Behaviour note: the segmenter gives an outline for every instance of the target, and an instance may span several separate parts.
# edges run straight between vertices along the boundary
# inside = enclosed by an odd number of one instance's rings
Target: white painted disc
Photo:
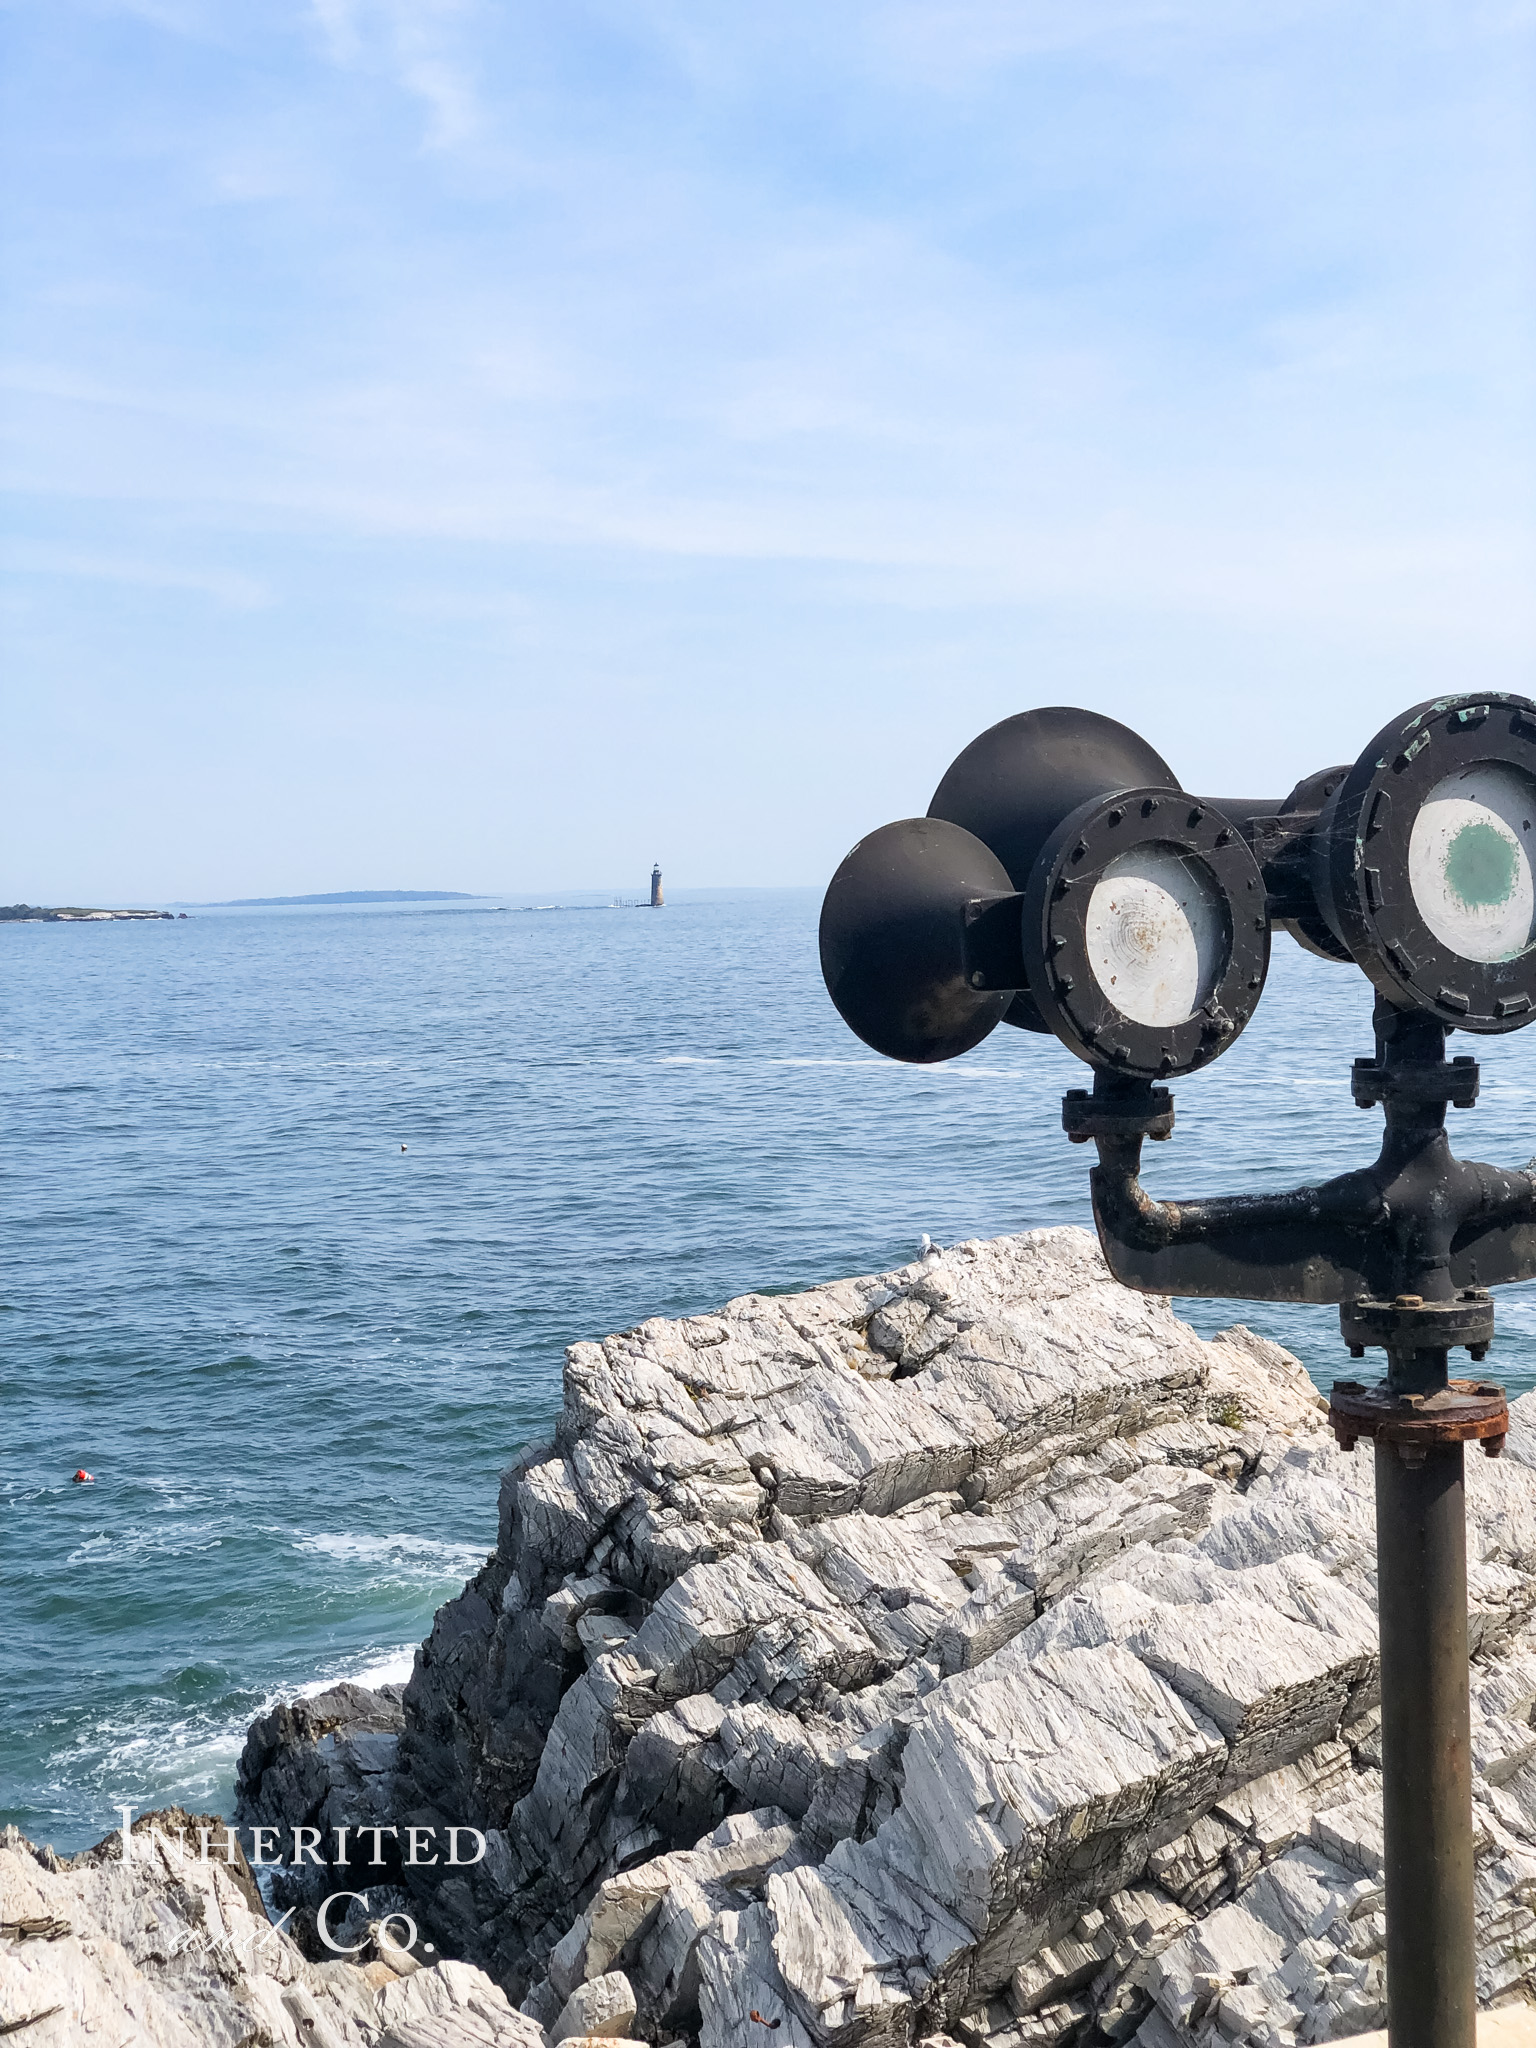
[[[1225,966],[1229,951],[1228,922],[1219,888],[1206,863],[1169,845],[1153,843],[1133,850],[1111,862],[1090,895],[1086,919],[1087,954],[1093,975],[1114,1006],[1133,1021],[1152,1027],[1171,1026],[1189,1020],[1209,997]]]
[[[1477,764],[1443,779],[1429,794],[1414,820],[1409,845],[1409,879],[1417,908],[1435,938],[1463,959],[1486,963],[1518,957],[1530,947],[1536,922],[1536,882],[1533,878],[1531,840],[1536,820],[1536,785],[1522,772],[1499,764]]]

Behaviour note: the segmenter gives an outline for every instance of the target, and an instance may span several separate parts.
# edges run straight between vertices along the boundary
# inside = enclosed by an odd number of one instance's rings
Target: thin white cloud
[[[15,565],[8,636],[41,726],[84,694],[187,709],[179,803],[213,759],[336,787],[335,829],[372,846],[378,826],[351,734],[394,759],[378,706],[396,706],[404,768],[459,726],[423,836],[483,833],[494,873],[571,845],[595,860],[664,789],[679,820],[699,816],[725,757],[739,773],[700,846],[736,846],[744,818],[783,808],[807,879],[851,837],[850,799],[907,759],[914,792],[952,741],[1027,701],[1091,701],[1232,787],[1265,690],[1290,708],[1274,787],[1359,742],[1395,708],[1454,681],[1528,686],[1533,619],[1531,117],[1510,8],[1411,0],[1387,19],[1367,1],[865,0],[733,12],[704,0],[547,0],[541,7],[368,0],[250,0],[165,60],[158,29],[102,36],[89,0],[69,69],[91,83],[20,136],[38,225],[16,268],[7,463],[21,518],[51,546]],[[542,808],[578,738],[581,819]],[[464,779],[498,762],[519,804],[467,802]],[[715,873],[769,878],[778,851],[718,858]],[[350,735],[330,756],[308,744],[319,728]]]
[[[345,65],[355,62],[361,53],[362,41],[359,20],[364,0],[310,0],[312,14],[322,33],[330,58],[334,63]]]
[[[1182,65],[1195,47],[1205,62],[1283,39],[1300,51],[1315,32],[1324,32],[1358,10],[1355,0],[871,0],[860,16],[868,45],[931,86],[964,80],[997,82],[998,67],[1077,51],[1098,61],[1137,70]],[[1469,37],[1523,34],[1536,16],[1533,0],[1404,0],[1395,15],[1406,41],[1451,35],[1464,44]]]
[[[93,395],[91,435],[71,449],[51,433],[52,486],[41,472],[26,480],[37,493],[108,503],[117,495],[175,513],[179,526],[218,533],[233,552],[252,534],[394,544],[415,542],[784,569],[854,571],[888,579],[880,601],[925,606],[1051,606],[1245,624],[1256,629],[1346,628],[1391,643],[1430,633],[1491,656],[1516,659],[1536,634],[1529,529],[1513,518],[1437,519],[1427,506],[1407,506],[1390,518],[1342,495],[1331,475],[1310,486],[1260,470],[1246,477],[1192,462],[1178,486],[1127,465],[1111,472],[1108,488],[1083,487],[1069,450],[1039,449],[1036,463],[1000,460],[985,479],[967,450],[949,478],[919,442],[895,448],[905,480],[873,493],[857,464],[829,472],[823,450],[728,476],[718,460],[606,467],[585,481],[572,452],[525,417],[507,420],[487,439],[477,393],[402,384],[294,395],[256,419],[188,398]],[[264,586],[223,572],[175,571],[148,562],[61,555],[17,566],[204,590],[228,603],[259,603]],[[209,465],[204,450],[222,444],[247,451],[239,462]],[[830,409],[826,419],[842,437],[848,424]]]
[[[186,591],[208,596],[229,607],[242,610],[258,609],[271,601],[270,587],[245,572],[190,567],[181,562],[164,562],[113,555],[95,555],[74,550],[24,544],[10,544],[0,560],[0,574],[19,579],[23,577],[59,578],[140,588]]]
[[[165,32],[200,41],[214,39],[218,35],[213,0],[104,0],[103,11],[123,15],[146,23]]]
[[[469,49],[479,12],[478,0],[309,0],[331,60],[342,67],[372,64],[392,74],[400,86],[424,105],[428,118],[424,141],[429,148],[451,150],[471,140],[482,127],[482,111]]]

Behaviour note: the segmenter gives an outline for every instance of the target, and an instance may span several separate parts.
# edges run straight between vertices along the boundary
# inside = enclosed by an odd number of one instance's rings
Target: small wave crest
[[[354,1669],[348,1668],[312,1681],[289,1696],[311,1698],[341,1682],[349,1682],[374,1691],[391,1684],[405,1684],[413,1673],[417,1645],[411,1644],[382,1654]]]
[[[483,1546],[440,1540],[403,1532],[384,1534],[341,1532],[318,1532],[297,1538],[293,1547],[299,1552],[327,1557],[341,1565],[380,1570],[385,1578],[414,1584],[466,1578],[484,1564],[486,1553]]]
[[[211,1696],[189,1709],[176,1695],[203,1688],[185,1684],[188,1673],[169,1675],[163,1688],[140,1700],[126,1716],[87,1724],[48,1756],[46,1774],[61,1815],[80,1812],[83,1792],[93,1811],[75,1824],[76,1848],[110,1833],[125,1802],[138,1814],[171,1805],[227,1817],[233,1812],[233,1773],[251,1724],[285,1701],[313,1697],[344,1681],[372,1689],[408,1681],[414,1666],[415,1643],[379,1646],[332,1660],[308,1676],[271,1684],[259,1691],[231,1684],[208,1685],[213,1673],[196,1673]]]
[[[131,1528],[118,1532],[101,1531],[87,1538],[66,1555],[65,1563],[76,1568],[122,1563],[142,1555],[184,1556],[221,1547],[224,1537],[210,1523],[162,1528]]]

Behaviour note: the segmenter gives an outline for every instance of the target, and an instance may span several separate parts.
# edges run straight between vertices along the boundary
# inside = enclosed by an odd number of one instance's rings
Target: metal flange
[[[1471,1441],[1481,1441],[1487,1456],[1496,1457],[1502,1452],[1508,1430],[1508,1406],[1505,1391],[1495,1384],[1470,1380],[1452,1380],[1443,1388],[1428,1394],[1401,1394],[1381,1382],[1370,1386],[1350,1381],[1334,1382],[1328,1417],[1341,1448],[1351,1452],[1361,1437],[1394,1444],[1405,1464],[1420,1464],[1431,1450]]]
[[[1084,1143],[1097,1138],[1127,1138],[1141,1136],[1162,1141],[1172,1136],[1175,1120],[1173,1095],[1167,1088],[1146,1086],[1117,1095],[1081,1089],[1068,1090],[1062,1104],[1062,1127],[1073,1143]]]
[[[1491,1295],[1480,1289],[1465,1289],[1449,1302],[1427,1301],[1415,1294],[1400,1294],[1390,1301],[1362,1297],[1340,1304],[1340,1331],[1353,1357],[1363,1356],[1366,1347],[1385,1348],[1389,1354],[1467,1348],[1475,1361],[1483,1358],[1494,1337],[1494,1307]]]
[[[1313,876],[1324,917],[1383,996],[1400,1007],[1421,1010],[1451,1028],[1492,1035],[1519,1029],[1536,1017],[1536,935],[1528,909],[1536,816],[1536,706],[1521,696],[1492,691],[1427,701],[1383,729],[1355,762],[1317,827]]]
[[[1429,1105],[1444,1102],[1453,1107],[1470,1108],[1476,1104],[1480,1080],[1479,1062],[1469,1056],[1457,1056],[1452,1061],[1419,1065],[1387,1065],[1367,1057],[1354,1060],[1350,1079],[1355,1105],[1368,1109],[1390,1100]]]
[[[1029,988],[1045,1021],[1069,1049],[1095,1069],[1127,1079],[1166,1081],[1209,1064],[1232,1044],[1254,1013],[1268,971],[1270,928],[1262,874],[1240,831],[1215,808],[1171,787],[1148,786],[1110,791],[1072,810],[1046,841],[1023,893],[1022,951]]]

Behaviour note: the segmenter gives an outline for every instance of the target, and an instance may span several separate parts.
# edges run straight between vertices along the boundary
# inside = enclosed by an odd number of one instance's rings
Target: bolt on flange
[[[1478,1440],[1489,1457],[1500,1456],[1508,1433],[1508,1404],[1504,1389],[1492,1383],[1470,1380],[1452,1380],[1433,1393],[1400,1393],[1382,1382],[1371,1385],[1347,1381],[1334,1382],[1328,1418],[1341,1448],[1351,1452],[1361,1437],[1394,1444],[1403,1463],[1420,1465],[1430,1451]]]
[[[1362,1357],[1367,1347],[1385,1348],[1389,1354],[1466,1348],[1475,1362],[1482,1360],[1494,1338],[1494,1304],[1488,1292],[1469,1287],[1448,1302],[1429,1301],[1417,1294],[1400,1293],[1391,1301],[1362,1297],[1340,1304],[1340,1331],[1352,1357]]]

